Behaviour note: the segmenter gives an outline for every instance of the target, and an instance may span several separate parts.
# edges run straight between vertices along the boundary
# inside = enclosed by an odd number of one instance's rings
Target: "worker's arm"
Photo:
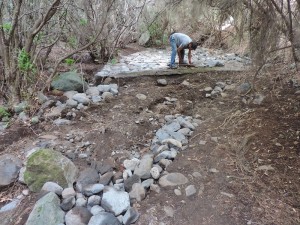
[[[192,64],[191,57],[192,59],[191,54],[191,49],[189,49],[188,54],[188,58],[189,64]]]

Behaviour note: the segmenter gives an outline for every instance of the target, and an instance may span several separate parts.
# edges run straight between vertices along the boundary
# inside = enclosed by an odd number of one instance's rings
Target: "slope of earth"
[[[134,204],[141,215],[136,225],[229,225],[237,224],[292,225],[300,224],[300,149],[299,95],[295,94],[296,89],[289,84],[287,78],[279,75],[276,81],[266,76],[258,78],[255,88],[264,98],[261,104],[254,104],[250,100],[254,95],[253,91],[244,96],[238,94],[236,88],[225,91],[225,95],[207,99],[205,88],[215,86],[218,81],[230,83],[237,87],[253,76],[252,72],[207,72],[209,73],[178,76],[158,76],[116,79],[112,81],[119,85],[119,95],[110,102],[96,106],[92,106],[78,114],[72,125],[57,127],[46,121],[35,127],[21,128],[16,124],[11,126],[1,138],[1,153],[11,153],[21,156],[25,149],[32,148],[38,141],[38,136],[48,134],[57,137],[55,141],[58,151],[60,146],[69,145],[66,141],[66,134],[81,133],[83,137],[82,142],[94,143],[95,148],[91,157],[98,160],[111,158],[121,166],[123,160],[134,152],[141,155],[148,151],[150,143],[156,132],[162,125],[163,118],[167,115],[181,114],[197,118],[203,121],[190,138],[188,148],[180,153],[167,169],[168,172],[180,172],[189,178],[189,184],[195,185],[197,193],[188,198],[184,192],[187,185],[171,188],[161,188],[159,193],[149,191],[145,200]],[[22,205],[13,215],[0,215],[1,221],[10,216],[10,220],[6,224],[23,224],[31,210],[34,203],[38,196],[31,193],[22,203]],[[16,195],[26,187],[17,184],[0,193],[1,201],[5,202],[9,196]],[[74,159],[75,164],[80,168],[89,167],[90,162],[83,159]],[[157,85],[157,79],[165,78],[169,84],[163,86]],[[178,99],[172,104],[166,104],[166,97]],[[143,94],[148,97],[144,100],[137,99],[136,94]],[[11,139],[16,136],[14,143]],[[18,138],[18,131],[22,133]],[[173,192],[177,188],[177,195]]]

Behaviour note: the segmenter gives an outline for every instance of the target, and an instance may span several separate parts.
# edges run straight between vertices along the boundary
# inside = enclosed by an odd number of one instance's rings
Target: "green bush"
[[[8,117],[12,116],[11,115],[5,107],[1,106],[0,107],[0,118]]]

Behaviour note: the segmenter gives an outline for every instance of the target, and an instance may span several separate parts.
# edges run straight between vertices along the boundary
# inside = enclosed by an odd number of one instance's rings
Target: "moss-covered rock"
[[[88,85],[82,78],[80,74],[79,74],[75,72],[71,71],[69,72],[63,73],[55,77],[51,83],[52,88],[57,90],[64,91],[76,91],[81,92],[86,89],[87,89]]]
[[[26,165],[26,169],[24,173],[24,180],[27,185],[31,191],[38,192],[47,181],[55,182],[61,186],[65,188],[67,187],[71,187],[75,181],[77,177],[78,171],[76,167],[73,162],[64,156],[60,153],[56,151],[48,149],[40,149],[28,157]]]

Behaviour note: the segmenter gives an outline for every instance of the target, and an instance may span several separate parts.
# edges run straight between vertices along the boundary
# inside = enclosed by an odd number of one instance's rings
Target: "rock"
[[[142,101],[147,99],[147,96],[143,94],[137,94],[136,96],[139,100],[143,100]]]
[[[163,187],[176,186],[184,184],[188,182],[188,180],[183,174],[179,173],[169,173],[169,174],[162,176],[159,180],[159,185]]]
[[[147,179],[151,177],[150,171],[152,167],[153,161],[153,155],[149,154],[145,154],[140,161],[140,164],[135,168],[134,173],[134,174],[138,175],[141,179]]]
[[[92,207],[90,211],[92,214],[92,215],[96,215],[102,212],[106,212],[105,211],[101,206],[97,205],[96,205]]]
[[[88,84],[83,80],[81,75],[75,72],[72,71],[70,72],[63,73],[55,77],[51,83],[51,87],[54,89],[60,90],[65,92],[68,91],[75,91],[82,92],[88,88]]]
[[[166,86],[167,84],[167,80],[165,79],[158,79],[157,82],[159,85]]]
[[[188,185],[190,186],[186,187],[185,192],[186,192],[186,196],[189,197],[197,193],[197,191],[194,185]]]
[[[95,184],[98,183],[100,178],[96,169],[90,168],[86,168],[88,169],[83,170],[80,174],[77,180],[76,185],[76,189],[80,192],[82,192],[84,187],[91,184]]]
[[[134,223],[138,220],[139,216],[139,214],[135,208],[131,207],[126,211],[126,212],[123,218],[123,221],[122,221],[124,225],[129,225]]]
[[[62,193],[62,198],[65,199],[71,197],[75,197],[76,195],[76,193],[73,187],[69,187],[71,188],[65,188]]]
[[[76,204],[75,202],[76,206],[86,207],[87,203],[87,199],[86,199],[83,197],[79,197],[78,199],[77,197]]]
[[[121,214],[127,210],[130,206],[130,201],[128,192],[118,191],[114,188],[110,187],[105,187],[101,203],[101,206],[107,211],[112,213],[116,216],[120,215]]]
[[[130,170],[133,171],[134,171],[134,170],[138,164],[139,164],[140,160],[136,158],[134,158],[130,160],[125,159],[127,160],[124,160],[123,164],[125,168]]]
[[[104,186],[103,184],[90,184],[88,185],[87,185],[83,187],[83,191],[82,191],[85,196],[89,196],[100,193],[102,190],[103,192]]]
[[[98,85],[97,88],[98,89],[100,93],[109,92],[110,92],[111,86],[109,85]]]
[[[45,221],[47,221],[47,225],[51,225],[64,224],[64,220],[65,214],[59,205],[60,205],[60,201],[58,197],[55,193],[51,192],[50,192],[37,201],[25,224],[26,225],[38,225],[45,224]]]
[[[98,96],[100,93],[99,89],[97,88],[99,87],[90,87],[86,90],[86,94],[92,96]]]
[[[98,195],[93,195],[89,197],[88,200],[87,205],[91,207],[96,206],[94,205],[99,205],[101,201],[101,197]]]
[[[106,102],[111,102],[111,101],[113,98],[114,97],[112,93],[110,92],[104,92],[102,95],[102,99]]]
[[[0,213],[1,213],[13,210],[13,209],[18,208],[16,207],[20,204],[21,200],[21,199],[16,198],[14,199],[0,208]]]
[[[84,225],[88,224],[89,221],[92,216],[92,215],[88,210],[87,208],[77,206],[72,209],[66,214],[65,219],[66,225]]]
[[[146,179],[148,180],[144,180],[142,183],[142,186],[146,189],[148,189],[154,182],[154,180],[152,179]]]
[[[108,185],[112,179],[112,178],[114,174],[113,172],[108,172],[104,174],[100,177],[99,183],[104,185]]]
[[[22,166],[22,161],[13,155],[7,154],[5,154],[0,156],[0,188],[9,185],[18,179],[18,174]]]
[[[182,146],[181,142],[177,141],[177,140],[170,138],[166,139],[165,138],[162,142],[162,144],[168,144],[169,146],[169,148],[174,147],[176,147],[180,149],[182,148]]]
[[[18,114],[22,112],[28,108],[28,104],[25,100],[24,102],[22,102],[16,105],[13,106],[15,107],[13,107],[16,114]]]
[[[138,183],[134,183],[136,184],[133,184],[132,189],[129,194],[130,198],[130,199],[134,199],[139,202],[143,200],[146,196],[146,193],[144,188],[142,184]]]
[[[149,42],[150,38],[150,33],[148,30],[146,31],[140,36],[139,41],[138,40],[139,45],[144,46]]]
[[[39,149],[32,154],[28,157],[26,165],[26,169],[24,173],[24,181],[28,186],[30,190],[35,192],[40,191],[44,184],[49,181],[56,181],[60,186],[64,188],[68,187],[72,187],[77,177],[78,171],[75,165],[67,158],[60,153],[56,151],[48,149]]]
[[[85,93],[79,93],[75,94],[72,98],[74,100],[78,102],[78,103],[82,103],[84,105],[88,105],[90,102],[90,100]]]
[[[137,183],[141,183],[141,180],[139,176],[135,174],[136,175],[133,175],[124,181],[124,187],[127,192],[130,192],[132,188],[133,184]]]
[[[167,216],[172,218],[173,216],[174,218],[174,213],[175,213],[174,209],[170,206],[164,206],[164,210]]]
[[[152,167],[150,171],[151,175],[154,179],[158,179],[160,177],[160,173],[159,168],[155,167]]]
[[[188,129],[193,130],[195,129],[194,125],[190,122],[186,120],[182,117],[177,117],[177,120],[181,126],[185,128],[190,128]]]
[[[254,99],[253,102],[254,104],[261,105],[263,101],[265,98],[266,97],[261,94],[256,94]]]
[[[250,83],[245,83],[241,84],[237,89],[237,92],[240,94],[246,94],[252,87]]]
[[[42,187],[42,189],[40,190],[48,192],[53,192],[58,195],[61,196],[63,191],[63,188],[61,186],[54,182],[46,182]]]
[[[116,218],[113,214],[105,212],[102,212],[96,215],[92,216],[88,224],[89,225],[121,225],[120,221]]]
[[[76,202],[75,197],[71,197],[73,196],[66,198],[65,197],[62,201],[60,205],[60,206],[64,211],[68,211],[72,209]]]
[[[113,170],[115,167],[115,163],[110,159],[106,159],[108,160],[100,161],[94,161],[91,163],[91,167],[97,170],[101,175],[106,173],[109,172],[113,171]]]
[[[66,119],[57,119],[53,121],[53,124],[59,126],[66,125],[70,125],[71,123],[71,121]]]

